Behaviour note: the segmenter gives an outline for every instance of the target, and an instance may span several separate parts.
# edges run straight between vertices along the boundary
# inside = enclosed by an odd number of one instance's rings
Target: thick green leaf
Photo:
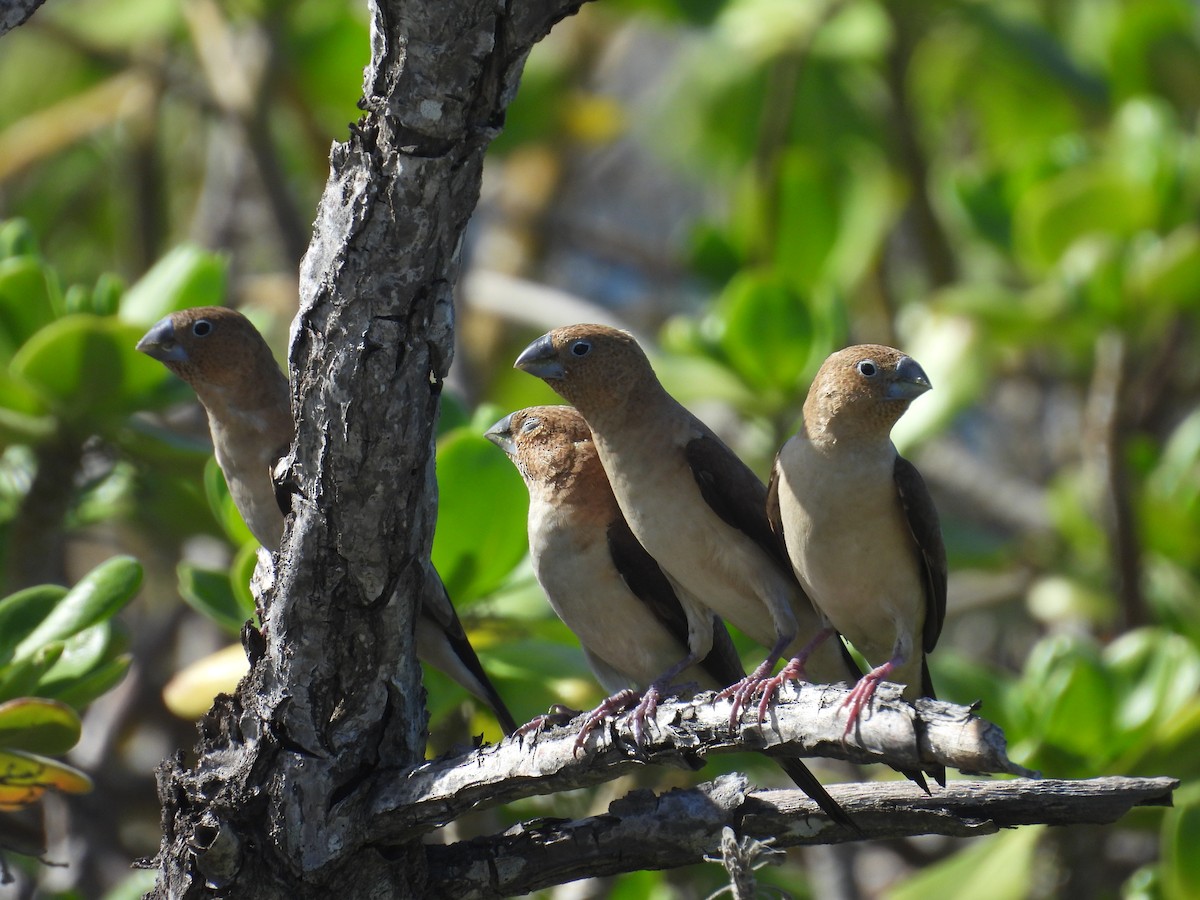
[[[778,275],[750,271],[736,276],[717,300],[715,311],[720,327],[720,345],[731,365],[747,384],[758,389],[795,390],[805,369],[811,347],[813,325],[806,301]]]
[[[23,343],[56,318],[61,300],[55,274],[38,257],[21,256],[0,260],[0,360],[8,360]]]
[[[1044,272],[1058,261],[1072,244],[1083,237],[1098,234],[1127,237],[1152,224],[1156,212],[1152,198],[1118,175],[1099,166],[1073,169],[1030,188],[1017,206],[1015,220],[1016,244],[1021,257],[1034,272]]]
[[[119,652],[120,647],[110,622],[105,621],[87,628],[63,641],[63,652],[57,661],[39,680],[34,692],[42,696],[56,696],[76,683],[88,677],[96,670]]]
[[[226,263],[220,256],[191,245],[182,245],[175,248],[158,261],[143,277],[126,291],[121,301],[119,313],[121,320],[135,327],[139,334],[163,317],[174,311],[198,306],[219,305],[224,297],[226,276]]]
[[[67,588],[56,585],[39,585],[19,591],[0,600],[0,665],[12,658],[15,648],[40,625],[67,594]]]
[[[26,697],[0,703],[0,747],[54,755],[66,753],[77,743],[81,734],[81,724],[78,714],[68,706],[56,701],[44,698]]]
[[[14,658],[21,659],[29,657],[42,646],[51,642],[66,639],[88,627],[110,618],[133,597],[141,583],[142,567],[134,558],[126,556],[117,556],[99,565],[80,580],[54,607],[35,629],[23,639],[14,651]]]
[[[234,635],[239,634],[244,623],[255,616],[252,600],[248,610],[239,593],[234,590],[229,572],[206,569],[182,560],[177,567],[178,587],[180,594],[189,605]]]
[[[48,644],[28,659],[13,662],[0,669],[0,701],[20,698],[35,694],[37,686],[43,675],[53,667],[63,652],[65,644],[61,641]]]
[[[27,221],[23,219],[13,219],[0,222],[0,260],[20,256],[36,256],[38,252],[37,238],[33,230]]]
[[[459,429],[440,439],[438,447],[439,519],[432,550],[433,561],[454,601],[460,603],[483,596],[498,587],[527,552],[526,531],[527,493],[519,474],[502,452],[479,434]]]
[[[124,654],[100,666],[84,678],[67,685],[63,685],[61,690],[56,691],[55,698],[77,709],[83,709],[98,697],[106,693],[118,684],[123,679],[131,664],[133,658],[128,654]]]
[[[23,346],[13,359],[11,372],[34,390],[64,418],[88,423],[100,429],[117,415],[162,405],[169,397],[167,386],[173,378],[161,364],[134,349],[142,332],[111,317],[77,314],[62,318],[42,329]]]

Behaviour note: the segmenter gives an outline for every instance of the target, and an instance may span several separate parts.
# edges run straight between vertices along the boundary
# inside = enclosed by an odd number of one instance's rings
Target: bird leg
[[[512,736],[521,739],[527,734],[539,732],[543,729],[552,725],[561,725],[580,715],[580,711],[561,704],[554,704],[547,713],[536,716],[525,724],[515,729]]]
[[[768,679],[776,664],[782,656],[784,649],[791,641],[793,636],[784,635],[779,637],[766,658],[756,669],[747,676],[716,694],[713,700],[733,697],[729,722],[731,731],[735,730],[742,709],[750,701],[761,684]]]
[[[670,687],[676,677],[697,661],[695,654],[689,653],[652,682],[631,714],[630,719],[636,743],[639,747],[644,746],[646,720],[654,716],[659,700]]]
[[[573,754],[578,755],[590,733],[602,724],[605,719],[620,713],[630,707],[642,697],[641,693],[631,689],[625,689],[614,694],[603,701],[593,710],[586,714],[585,720],[575,741]]]
[[[834,627],[827,626],[817,632],[811,640],[784,667],[776,676],[762,679],[755,687],[749,699],[761,692],[761,697],[758,708],[758,721],[763,723],[771,699],[781,686],[791,680],[807,681],[806,664],[809,657],[821,644],[835,633]]]
[[[893,658],[865,674],[858,682],[843,701],[842,707],[851,706],[848,718],[843,734],[843,739],[847,736],[858,719],[863,709],[869,702],[880,682],[885,680],[899,666],[905,661],[903,656],[896,654]]]

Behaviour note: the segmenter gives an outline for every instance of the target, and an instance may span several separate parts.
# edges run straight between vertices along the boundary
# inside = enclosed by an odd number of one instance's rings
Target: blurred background
[[[584,707],[601,698],[569,633],[551,616],[526,562],[525,491],[514,468],[480,433],[506,411],[557,398],[510,363],[527,341],[557,324],[600,320],[632,329],[645,343],[667,388],[715,428],[761,475],[796,424],[808,381],[828,352],[854,341],[896,344],[921,362],[935,385],[896,428],[896,444],[922,469],[939,505],[952,569],[947,624],[930,666],[943,699],[974,702],[1007,732],[1012,759],[1057,778],[1168,774],[1184,779],[1173,810],[1139,810],[1112,827],[1026,828],[967,842],[932,838],[796,851],[760,879],[800,898],[1200,897],[1200,152],[1200,14],[1186,0],[604,0],[563,22],[532,53],[504,132],[493,146],[461,262],[457,353],[439,424],[440,510],[434,557],[487,668],[521,720],[558,701]],[[252,608],[246,586],[256,550],[210,459],[204,416],[188,389],[131,347],[148,325],[172,308],[226,302],[251,315],[284,360],[298,272],[331,148],[355,118],[369,39],[364,4],[331,0],[51,0],[26,24],[0,39],[0,702],[0,843],[12,880],[0,897],[135,897],[153,880],[129,864],[158,850],[154,767],[195,740],[194,721],[245,666],[235,633]],[[545,897],[703,898],[726,883],[718,865],[568,886]],[[574,817],[600,811],[634,784],[628,778],[595,790],[524,801],[431,836],[447,840],[537,816]],[[431,753],[500,731],[452,682],[430,672]],[[761,784],[782,786],[770,765],[742,756],[716,760],[700,774],[647,771],[636,783],[665,789],[739,767]],[[16,783],[31,759],[53,773],[63,794]],[[889,772],[825,764],[826,781],[891,777]]]

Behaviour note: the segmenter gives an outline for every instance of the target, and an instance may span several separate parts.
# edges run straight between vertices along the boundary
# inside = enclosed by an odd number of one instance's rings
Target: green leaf
[[[88,627],[111,617],[133,597],[141,583],[142,567],[134,558],[126,556],[117,556],[99,565],[81,579],[54,607],[35,629],[23,639],[13,652],[16,659],[26,659],[45,644],[70,637]]]
[[[459,604],[482,596],[497,588],[527,552],[526,529],[527,493],[519,474],[501,451],[480,435],[462,429],[448,434],[439,441],[437,459],[439,490],[439,520],[433,543],[432,559],[454,601]]]
[[[106,621],[87,628],[63,641],[63,653],[56,662],[39,680],[34,691],[37,695],[54,697],[84,679],[115,655],[118,648],[111,624]]]
[[[101,429],[115,416],[162,405],[169,396],[165,388],[173,379],[161,364],[134,349],[142,332],[111,317],[77,314],[62,318],[43,328],[18,351],[12,362],[12,373],[36,392],[64,418],[89,423]]]
[[[760,389],[772,389],[790,392],[795,390],[805,370],[811,347],[813,324],[805,299],[775,273],[742,272],[732,280],[715,303],[715,314],[720,325],[720,346],[732,367],[748,385]]]
[[[92,671],[89,675],[56,691],[55,698],[77,709],[83,709],[98,697],[106,693],[118,684],[124,677],[132,663],[132,655],[124,654]]]
[[[219,256],[192,245],[182,245],[175,248],[158,261],[143,277],[126,291],[121,301],[119,315],[121,320],[137,328],[139,335],[160,319],[174,311],[199,306],[219,305],[224,297],[226,284],[226,262]]]
[[[1156,240],[1138,249],[1131,263],[1128,275],[1130,290],[1151,304],[1183,309],[1193,309],[1200,300],[1200,229],[1189,223],[1178,228],[1161,240]]]
[[[1164,897],[1170,900],[1181,900],[1200,896],[1200,856],[1195,851],[1200,845],[1200,796],[1193,785],[1191,790],[1176,797],[1177,807],[1166,812],[1162,827],[1162,856]]]
[[[0,260],[21,256],[38,256],[37,238],[32,228],[25,219],[11,219],[0,223]]]
[[[1044,743],[1086,759],[1107,758],[1111,753],[1111,732],[1116,703],[1114,687],[1094,642],[1074,636],[1057,635],[1041,640],[1030,654],[1021,683],[1025,706],[1034,716],[1029,730]]]
[[[21,256],[0,260],[0,359],[9,359],[24,342],[56,318],[57,305],[60,301],[55,275],[38,257]]]
[[[923,870],[888,892],[889,900],[958,900],[967,896],[974,900],[1025,900],[1032,879],[1038,844],[1045,826],[1027,826],[1021,829],[990,835],[944,860]]]
[[[36,693],[36,688],[43,675],[53,667],[64,650],[64,642],[55,642],[45,646],[31,657],[20,661],[15,661],[0,669],[0,700],[16,699]]]
[[[67,594],[67,588],[56,585],[37,585],[12,594],[0,600],[0,665],[11,659],[17,646],[40,625]]]
[[[244,623],[255,616],[253,604],[247,609],[239,593],[234,590],[229,572],[206,569],[182,560],[177,567],[178,589],[184,600],[196,610],[234,635],[239,634]]]
[[[1116,237],[1128,237],[1153,223],[1155,209],[1151,195],[1101,166],[1075,168],[1031,187],[1016,208],[1015,221],[1016,243],[1020,257],[1035,272],[1044,272],[1054,265],[1073,244],[1082,237],[1101,234]]]
[[[78,715],[73,709],[57,701],[43,698],[26,697],[0,703],[0,747],[54,755],[66,753],[78,742],[81,734],[81,723]]]

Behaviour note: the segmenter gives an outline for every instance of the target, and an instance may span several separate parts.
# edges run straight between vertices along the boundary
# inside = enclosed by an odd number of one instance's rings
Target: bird
[[[874,344],[850,346],[827,357],[806,394],[801,429],[782,446],[775,461],[769,490],[768,515],[784,543],[798,579],[829,626],[845,638],[875,666],[859,680],[842,705],[848,708],[847,734],[883,679],[904,684],[904,698],[935,697],[926,659],[937,643],[946,614],[947,560],[937,513],[927,486],[915,466],[900,456],[889,434],[914,399],[931,389],[930,380],[918,362],[895,348]],[[944,768],[934,774],[944,784]]]
[[[724,442],[664,389],[641,347],[630,333],[603,325],[581,324],[555,329],[531,342],[516,359],[515,367],[544,380],[553,390],[578,409],[588,423],[598,455],[620,509],[635,537],[662,568],[685,610],[688,627],[686,656],[676,665],[687,667],[704,658],[713,644],[713,614],[732,623],[771,651],[749,677],[732,687],[731,726],[735,723],[743,702],[768,675],[785,652],[805,647],[823,626],[797,580],[782,543],[771,528],[766,513],[766,487]],[[819,642],[808,654],[813,677],[826,682],[852,682],[861,674],[839,642]]]
[[[530,559],[536,576],[556,614],[580,640],[586,660],[601,685],[612,695],[587,716],[576,745],[581,745],[590,726],[610,714],[638,703],[631,716],[636,740],[641,743],[641,729],[674,676],[705,689],[721,688],[745,675],[731,639],[720,619],[712,616],[713,641],[711,650],[694,664],[675,672],[674,664],[687,655],[688,620],[673,587],[651,555],[637,541],[622,514],[596,450],[588,424],[578,410],[568,406],[535,406],[507,414],[484,433],[505,452],[521,474],[529,493],[528,531]],[[853,822],[800,760],[776,757],[789,776],[835,821],[853,828]]]
[[[235,505],[256,539],[271,553],[277,552],[284,534],[285,512],[272,473],[279,459],[288,453],[294,434],[289,383],[261,334],[243,314],[228,307],[207,306],[175,311],[156,322],[137,343],[136,349],[158,360],[193,389],[206,412],[215,455]],[[516,722],[484,670],[469,641],[439,576],[429,563],[422,580],[420,613],[414,630],[418,657],[446,673],[490,708],[507,736],[516,729]]]

